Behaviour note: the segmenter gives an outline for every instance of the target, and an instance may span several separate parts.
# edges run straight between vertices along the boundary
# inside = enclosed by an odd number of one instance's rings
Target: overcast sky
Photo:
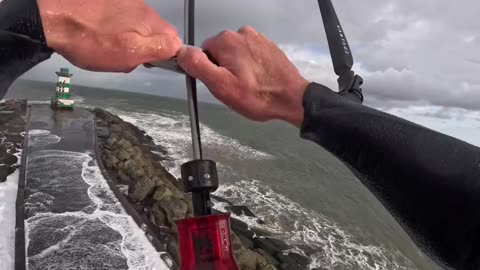
[[[365,79],[364,91],[367,104],[413,120],[480,145],[480,83],[480,2],[473,0],[454,1],[448,0],[397,0],[393,1],[379,0],[332,0],[335,6],[351,46],[356,63],[354,70]],[[224,29],[236,30],[243,25],[251,25],[279,44],[307,79],[321,83],[337,89],[336,78],[333,71],[317,2],[312,0],[197,0],[197,44]],[[184,97],[184,85],[182,76],[154,69],[139,68],[129,75],[85,72],[72,68],[75,78],[72,83],[153,93],[180,97]],[[173,23],[183,35],[183,0],[150,0],[146,1],[157,10],[161,16]],[[60,56],[54,56],[24,76],[30,79],[55,80],[54,71],[60,66],[69,66]],[[202,95],[207,99],[209,94],[205,90]]]

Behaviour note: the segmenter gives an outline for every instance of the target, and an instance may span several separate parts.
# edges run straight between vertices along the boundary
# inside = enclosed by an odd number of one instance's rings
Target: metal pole
[[[200,132],[198,113],[197,102],[197,98],[196,79],[186,74],[187,98],[191,130],[192,140],[193,155],[195,160],[202,160],[202,154]],[[185,44],[193,46],[195,42],[195,31],[194,27],[195,19],[195,0],[185,0],[184,5],[184,16],[185,20],[184,25],[184,32]]]

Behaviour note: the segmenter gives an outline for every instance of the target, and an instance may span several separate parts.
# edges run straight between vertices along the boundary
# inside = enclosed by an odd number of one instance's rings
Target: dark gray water
[[[438,267],[417,248],[398,224],[371,193],[334,157],[313,143],[300,139],[298,130],[284,123],[276,122],[261,124],[245,120],[221,106],[213,104],[201,104],[200,111],[205,156],[218,162],[222,186],[217,193],[235,202],[247,205],[267,223],[262,228],[269,230],[290,243],[310,246],[309,254],[313,260],[312,267],[320,266],[330,269],[437,269]],[[160,144],[166,146],[174,161],[164,163],[174,175],[179,175],[178,166],[190,158],[190,133],[185,101],[139,94],[72,86],[72,91],[80,105],[108,109],[147,131]],[[54,88],[49,85],[22,82],[14,85],[7,96],[47,102]],[[253,226],[259,226],[255,221],[243,218]],[[217,208],[222,208],[222,204],[217,204]]]

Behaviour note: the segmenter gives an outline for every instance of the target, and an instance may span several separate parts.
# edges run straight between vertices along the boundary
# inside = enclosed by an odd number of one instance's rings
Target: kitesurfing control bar
[[[202,154],[200,132],[198,114],[197,98],[196,79],[187,74],[186,73],[187,97],[190,120],[192,140],[193,153],[194,159],[202,159]],[[195,41],[195,31],[194,27],[195,17],[195,0],[185,0],[184,13],[185,20],[184,24],[185,28],[184,30],[185,42],[188,46],[189,45],[193,46]]]
[[[184,185],[184,192],[194,194],[193,211],[195,216],[207,215],[203,212],[207,212],[211,213],[210,193],[216,190],[219,184],[217,175],[216,163],[210,160],[193,160],[186,163],[181,166],[181,175]]]
[[[325,30],[335,73],[339,76],[338,80],[339,88],[339,94],[357,102],[363,102],[363,96],[361,86],[363,83],[363,79],[359,76],[354,74],[352,68],[354,63],[352,53],[345,34],[338,18],[331,0],[318,0],[319,5]]]
[[[210,193],[214,191],[218,188],[218,180],[216,166],[215,162],[203,159],[201,144],[200,129],[198,114],[197,97],[196,79],[187,74],[186,75],[187,94],[192,140],[192,144],[194,160],[186,163],[181,166],[181,173],[185,193],[192,193],[193,209],[194,216],[203,216],[212,214],[212,205],[210,197]],[[195,31],[194,27],[195,19],[195,0],[185,0],[185,42],[187,45],[194,46],[195,36]]]

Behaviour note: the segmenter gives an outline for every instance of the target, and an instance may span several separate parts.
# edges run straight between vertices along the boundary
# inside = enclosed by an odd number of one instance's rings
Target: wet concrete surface
[[[94,152],[94,115],[85,109],[78,108],[68,111],[54,111],[47,105],[32,105],[28,127],[29,131],[28,139],[29,141],[26,174],[26,197],[25,201],[27,258],[28,269],[128,269],[127,260],[121,251],[122,235],[111,227],[105,218],[120,211],[112,198],[105,194],[95,182],[102,178],[95,163]],[[111,203],[110,213],[103,211]]]

